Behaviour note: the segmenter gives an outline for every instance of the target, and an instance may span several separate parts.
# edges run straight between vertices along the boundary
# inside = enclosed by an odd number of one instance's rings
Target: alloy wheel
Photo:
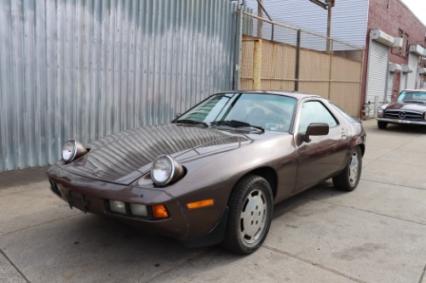
[[[246,245],[250,247],[255,245],[262,239],[262,235],[265,231],[267,215],[267,207],[268,203],[264,194],[261,190],[255,189],[249,193],[244,201],[242,210],[240,216],[240,233],[241,241]]]
[[[351,186],[355,186],[358,180],[359,174],[359,159],[358,154],[357,152],[353,152],[349,166],[349,181]]]

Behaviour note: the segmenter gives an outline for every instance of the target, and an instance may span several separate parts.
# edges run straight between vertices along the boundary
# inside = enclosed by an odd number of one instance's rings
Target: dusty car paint
[[[63,168],[73,173],[114,183],[127,185],[147,172],[150,168],[145,167],[158,156],[162,154],[168,154],[172,155],[179,161],[183,161],[187,159],[199,157],[205,155],[238,148],[243,143],[249,139],[241,135],[233,135],[226,132],[215,130],[207,130],[194,127],[185,127],[181,125],[171,124],[166,125],[146,127],[127,131],[111,135],[101,140],[89,145],[90,153],[75,161],[70,164],[62,164]]]
[[[360,123],[344,117],[323,99],[317,96],[297,94],[277,93],[275,94],[295,97],[298,101],[298,113],[303,102],[309,100],[319,100],[328,108],[339,122],[338,126],[330,129],[329,135],[321,137],[313,137],[309,143],[302,141],[297,130],[299,115],[295,115],[290,133],[282,133],[267,131],[263,134],[234,132],[215,129],[171,124],[153,127],[145,127],[128,131],[107,137],[90,145],[90,152],[78,160],[67,164],[60,162],[49,169],[48,174],[54,191],[67,202],[70,198],[70,192],[75,192],[84,197],[80,203],[69,204],[85,211],[113,216],[139,225],[149,231],[173,237],[188,242],[215,236],[205,243],[212,244],[221,240],[228,202],[232,190],[241,178],[251,172],[264,176],[271,182],[274,192],[274,202],[277,203],[318,183],[340,172],[348,162],[350,155],[350,150],[357,146],[364,148],[365,133]],[[170,154],[186,168],[186,175],[176,183],[163,188],[155,187],[149,177],[149,171],[155,158],[161,154]],[[166,205],[170,213],[169,219],[158,220],[113,214],[106,207],[106,199],[150,205],[161,203]],[[187,203],[207,198],[214,198],[214,206],[190,211],[185,207]]]
[[[379,114],[377,120],[381,122],[396,124],[421,125],[426,125],[426,104],[422,104],[418,103],[398,101],[385,106],[382,110],[383,112]],[[409,93],[414,92],[426,93],[426,91],[419,90],[415,90],[411,91],[402,91],[401,94],[405,92]]]

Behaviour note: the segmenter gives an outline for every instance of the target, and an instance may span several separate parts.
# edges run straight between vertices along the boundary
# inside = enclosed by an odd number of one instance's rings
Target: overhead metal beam
[[[258,15],[261,19],[263,16],[263,12],[271,22],[272,20],[273,22],[272,18],[264,6],[263,3],[264,0],[257,0],[258,8]],[[259,31],[262,27],[263,26],[262,23],[258,23],[258,32],[258,37],[261,37],[262,30]],[[275,28],[273,23],[272,25],[271,36],[271,40],[275,39],[274,38],[274,30]],[[260,32],[260,35],[259,33]]]
[[[335,1],[336,0],[322,0],[324,1],[318,0],[308,0],[311,2],[317,5],[326,10],[327,10],[329,6],[334,7]]]
[[[327,48],[326,46],[327,51],[331,52],[332,46],[331,34],[332,10],[335,4],[335,0],[308,0],[311,2],[317,5],[326,10],[327,10],[327,44],[326,42]]]
[[[265,0],[257,0],[258,4],[258,5],[260,8],[265,14],[268,18],[268,19],[272,21],[272,19],[269,13],[268,12],[265,8],[263,4],[263,1]]]
[[[324,9],[328,9],[328,7],[327,3],[323,2],[319,0],[308,0],[311,2],[319,6]]]
[[[332,43],[331,34],[332,16],[332,9],[334,6],[334,0],[326,0],[327,2],[327,12],[328,10],[327,17],[327,51],[330,52],[332,51]]]

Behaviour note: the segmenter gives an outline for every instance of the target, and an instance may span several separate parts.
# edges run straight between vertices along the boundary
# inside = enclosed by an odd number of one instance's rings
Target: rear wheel
[[[340,174],[333,178],[333,183],[335,187],[341,190],[346,191],[353,191],[357,186],[359,182],[362,170],[362,153],[359,147],[356,148],[351,151],[351,157],[348,164],[345,168]]]
[[[242,179],[232,193],[229,204],[229,216],[226,234],[223,245],[230,251],[240,254],[249,254],[257,250],[263,243],[268,233],[272,219],[273,207],[273,198],[271,186],[268,181],[261,177],[256,175],[252,175]]]
[[[379,121],[378,122],[378,128],[381,129],[386,129],[388,124],[387,122]]]

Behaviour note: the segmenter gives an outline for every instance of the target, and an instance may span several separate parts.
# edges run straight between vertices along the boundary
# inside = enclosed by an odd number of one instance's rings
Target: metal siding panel
[[[89,142],[109,134],[141,125],[165,123],[172,119],[175,113],[181,112],[216,90],[232,88],[234,34],[232,4],[227,0],[184,0],[180,1],[170,0],[79,0],[75,1],[59,0],[0,0],[0,171],[51,164],[59,158],[61,146],[66,139],[76,138],[84,142]]]
[[[23,24],[24,20],[23,15],[23,3],[20,1],[12,1],[11,14],[12,12],[12,34],[14,35],[12,41],[12,51],[11,80],[11,88],[13,95],[13,102],[10,106],[13,110],[12,115],[14,123],[12,130],[13,136],[13,147],[15,155],[14,157],[16,161],[17,166],[22,166],[24,157],[23,154],[23,145],[25,142],[22,135],[23,125],[23,117],[22,117],[24,101],[23,96],[24,95],[21,80],[23,76],[23,68],[24,64],[23,59]]]
[[[9,102],[10,98],[9,85],[9,64],[11,48],[9,46],[11,42],[5,39],[10,38],[10,24],[11,20],[10,5],[10,0],[0,0],[1,9],[0,10],[0,171],[4,171],[13,167],[12,161],[13,159],[11,155],[12,153],[10,145],[11,144],[10,140],[12,136],[10,133],[10,128],[12,123],[9,117]]]

